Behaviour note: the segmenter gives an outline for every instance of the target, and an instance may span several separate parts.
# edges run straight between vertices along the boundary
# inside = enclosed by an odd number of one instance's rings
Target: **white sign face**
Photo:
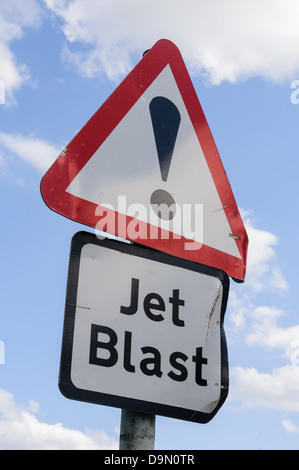
[[[212,418],[224,402],[228,392],[228,375],[226,343],[222,324],[227,301],[229,282],[228,277],[221,271],[138,246],[130,245],[110,240],[100,241],[93,235],[81,232],[74,237],[71,250],[59,389],[69,398],[204,423]]]
[[[119,213],[127,214],[151,224],[206,245],[237,258],[241,258],[235,239],[229,236],[231,230],[224,210],[219,210],[222,206],[213,178],[184,103],[169,65],[168,65],[151,85],[78,174],[69,186],[66,191],[75,196],[102,206],[114,209]],[[175,107],[180,117],[177,136],[167,176],[162,182],[149,106],[151,102],[161,96]],[[173,203],[176,208],[174,218],[170,220],[161,220],[151,207],[151,195],[159,188],[162,193],[174,196]],[[189,223],[186,222],[183,211],[184,207],[190,207]],[[199,217],[194,216],[200,208],[195,205],[199,202],[203,214]],[[157,205],[163,204],[164,200],[158,198]],[[103,225],[108,221],[104,218]]]

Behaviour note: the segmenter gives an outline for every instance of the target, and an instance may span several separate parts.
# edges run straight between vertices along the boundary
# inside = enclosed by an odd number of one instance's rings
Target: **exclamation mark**
[[[178,109],[172,101],[164,97],[160,96],[156,97],[150,102],[149,107],[153,128],[162,179],[165,183],[167,180],[172,158],[174,148],[180,124],[181,117]],[[154,211],[158,216],[160,218],[170,220],[175,216],[175,202],[171,194],[164,190],[159,189],[154,191],[151,197],[151,204]],[[165,210],[164,211],[162,205],[164,205]],[[172,210],[169,210],[170,206]]]

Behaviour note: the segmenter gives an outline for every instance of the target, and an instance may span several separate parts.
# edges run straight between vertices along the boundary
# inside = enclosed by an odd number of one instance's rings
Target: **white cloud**
[[[251,287],[256,293],[264,290],[280,292],[286,292],[288,289],[288,285],[277,264],[276,256],[274,248],[279,243],[279,238],[271,232],[257,228],[255,225],[248,212],[241,211],[249,240],[246,277],[246,285]]]
[[[273,305],[273,294],[278,295],[285,294],[290,288],[277,263],[277,258],[275,248],[279,241],[278,237],[271,232],[257,228],[248,211],[240,210],[249,238],[249,242],[245,283],[240,286],[231,284],[228,307],[229,335],[229,341],[231,342],[242,333],[243,340],[250,346],[257,345],[269,349],[281,349],[285,355],[289,357],[295,347],[295,343],[299,337],[299,325],[282,328],[279,324],[280,319],[288,314]],[[271,305],[265,304],[265,295],[271,293]],[[259,295],[263,295],[263,304],[259,300]]]
[[[299,323],[289,326],[281,326],[280,321],[283,317],[285,320],[288,316],[286,312],[274,306],[264,305],[255,305],[248,294],[241,295],[237,295],[235,291],[230,292],[228,312],[227,316],[229,323],[228,329],[230,342],[240,339],[241,332],[244,343],[251,347],[258,346],[267,350],[278,351],[289,360],[293,365],[299,365]]]
[[[252,310],[250,314],[253,321],[249,334],[246,337],[246,342],[250,345],[260,345],[264,347],[275,349],[280,349],[284,351],[284,354],[290,358],[293,353],[296,353],[295,349],[299,347],[297,344],[299,337],[299,324],[284,328],[278,325],[278,319],[285,314],[283,311],[274,307],[264,306],[258,306]]]
[[[13,21],[16,28],[17,25],[27,27],[32,27],[36,28],[40,26],[42,10],[37,0],[22,0],[22,3],[18,0],[10,0],[8,3],[7,0],[0,0],[0,7],[1,17],[2,15],[9,21]]]
[[[111,79],[117,79],[132,67],[132,59],[134,54],[141,58],[141,53],[153,45],[158,39],[167,38],[177,44],[193,73],[204,75],[212,84],[218,84],[225,80],[234,81],[257,76],[261,76],[277,82],[294,77],[299,71],[298,27],[299,7],[297,0],[266,0],[262,2],[258,0],[190,0],[186,3],[174,0],[143,2],[136,0],[97,0],[44,0],[45,5],[63,20],[63,31],[69,44],[65,51],[65,55],[75,66],[81,74],[91,77],[104,74]],[[84,52],[76,48],[84,44]]]
[[[43,172],[47,170],[58,156],[62,149],[47,141],[33,136],[24,136],[17,133],[11,134],[0,132],[0,164],[2,161],[2,166],[9,161],[10,158],[15,157],[19,158],[36,169],[40,172]]]
[[[286,431],[290,433],[299,433],[299,426],[294,425],[290,420],[283,420],[282,423],[283,426]]]
[[[288,313],[276,307],[274,294],[284,294],[288,289],[288,285],[277,264],[276,247],[279,239],[273,233],[257,228],[247,212],[242,212],[249,238],[249,245],[247,275],[244,285],[233,286],[230,293],[227,316],[229,336],[229,342],[234,342],[238,338],[243,344],[243,348],[246,344],[250,347],[249,355],[257,347],[262,348],[267,358],[267,351],[271,350],[272,357],[278,352],[280,362],[283,354],[289,364],[266,373],[259,371],[256,367],[246,368],[242,367],[242,361],[240,357],[233,359],[238,366],[231,369],[230,373],[231,379],[229,400],[241,403],[243,407],[254,409],[265,408],[273,409],[285,412],[299,412],[299,404],[298,400],[299,388],[299,323],[289,326],[282,326],[282,320],[286,321]],[[268,293],[271,293],[271,305],[264,303]],[[290,431],[291,427],[290,422],[285,422],[284,427]],[[261,295],[263,299],[263,305],[260,301]],[[247,354],[244,348],[243,355]]]
[[[39,406],[36,402],[30,401],[29,406],[25,407],[17,405],[12,394],[5,390],[0,389],[0,450],[84,450],[117,449],[118,445],[116,438],[108,435],[102,430],[93,431],[88,430],[84,433],[80,431],[66,428],[60,423],[52,425],[39,421],[35,414],[39,411]]]
[[[0,0],[0,80],[4,83],[6,103],[10,104],[14,102],[14,93],[24,82],[28,81],[30,77],[30,73],[26,64],[19,63],[11,49],[11,43],[16,40],[20,40],[23,37],[25,28],[38,28],[41,23],[42,10],[39,4],[36,0],[11,0],[9,2],[5,0]]]
[[[255,368],[250,368],[234,367],[231,372],[231,376],[233,380],[233,385],[231,383],[229,399],[232,401],[238,401],[242,402],[243,406],[250,408],[257,408],[261,407],[279,410],[286,412],[299,412],[299,403],[298,399],[299,391],[299,367],[293,364],[291,364],[280,368],[274,369],[271,374],[258,372]]]
[[[230,342],[234,340],[235,335],[239,336],[241,331],[246,344],[252,346],[257,345],[269,349],[280,349],[289,359],[292,353],[296,364],[297,344],[299,337],[299,325],[284,327],[279,325],[280,318],[288,316],[285,312],[273,305],[273,294],[285,294],[289,288],[288,284],[277,264],[277,259],[275,247],[278,243],[278,237],[270,232],[257,228],[251,219],[248,212],[241,210],[242,215],[249,239],[249,243],[247,263],[247,270],[245,282],[241,287],[232,284],[228,303],[229,333]],[[259,304],[259,295],[271,293],[271,305]]]

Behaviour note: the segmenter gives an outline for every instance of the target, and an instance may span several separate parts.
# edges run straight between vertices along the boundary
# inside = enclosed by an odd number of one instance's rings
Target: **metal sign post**
[[[137,412],[123,409],[121,416],[121,422],[119,446],[119,450],[153,450],[155,442],[155,415]]]

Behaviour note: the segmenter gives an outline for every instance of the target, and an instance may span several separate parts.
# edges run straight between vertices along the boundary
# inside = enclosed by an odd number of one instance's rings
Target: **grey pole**
[[[122,450],[153,450],[155,443],[155,415],[126,410],[122,409],[120,434],[119,449]]]
[[[122,409],[119,445],[119,450],[154,450],[155,440],[155,415]],[[143,54],[143,58],[149,50],[148,48]]]

